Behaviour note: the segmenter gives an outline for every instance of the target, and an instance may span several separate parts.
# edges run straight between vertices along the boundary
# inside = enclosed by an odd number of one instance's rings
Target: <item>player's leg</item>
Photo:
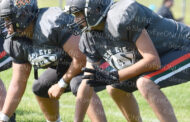
[[[137,85],[138,89],[143,97],[147,100],[148,103],[151,107],[158,118],[161,122],[177,122],[177,120],[176,118],[172,107],[166,96],[160,91],[159,86],[154,83],[150,80],[145,78],[141,78],[137,80]]]
[[[2,75],[2,71],[3,71],[10,68],[12,66],[12,62],[10,57],[7,55],[5,51],[4,51],[2,46],[4,45],[0,44],[0,71]],[[5,100],[6,94],[6,89],[4,85],[2,80],[0,78],[0,111],[1,111]],[[4,42],[1,42],[1,37],[0,40],[1,44],[2,43]]]
[[[133,91],[137,90],[136,85],[136,78],[129,80],[125,82],[120,83],[111,85],[106,87],[107,91],[119,108],[128,122],[141,122],[142,120],[140,114],[138,105],[135,98],[132,93]],[[113,71],[114,70],[108,63],[103,60],[102,59],[100,67],[105,70],[109,71]]]
[[[58,100],[53,100],[48,98],[48,93],[47,93],[50,86],[54,84],[58,81],[56,70],[49,68],[47,70],[43,72],[43,73],[39,78],[34,84],[33,87],[33,91],[36,95],[36,97],[42,111],[43,112],[46,119],[46,120],[51,121],[55,121],[59,120],[59,104]],[[92,121],[100,122],[104,122],[105,120],[105,114],[103,114],[99,115],[97,111],[93,111],[96,110],[92,108],[100,108],[99,111],[102,111],[103,108],[99,99],[96,95],[95,96],[94,94],[92,99],[97,99],[93,101],[89,105],[91,109],[87,112],[91,119],[93,119]],[[74,86],[73,86],[75,89],[79,87],[77,86],[80,85],[81,79],[81,75],[80,78],[79,85],[78,83]],[[72,81],[78,81],[78,79],[72,79]],[[95,101],[98,101],[96,102],[101,104],[96,104]],[[77,92],[76,90],[75,94]],[[52,82],[53,81],[55,82]]]
[[[55,99],[51,99],[42,97],[40,97],[36,95],[36,98],[41,109],[47,121],[54,122],[56,121],[57,122],[61,121],[59,114],[59,101]]]
[[[89,105],[87,110],[87,114],[91,121],[94,122],[105,122],[107,121],[106,118],[104,110],[101,102],[99,98],[95,92],[94,92],[92,96],[92,98]]]
[[[135,98],[132,93],[127,92],[117,88],[115,88],[111,86],[107,86],[107,90],[109,94],[117,105],[122,113],[123,113],[124,117],[126,118],[128,122],[141,122],[142,120],[140,114],[138,105]]]
[[[1,79],[0,80],[0,112],[2,110],[4,102],[5,102],[6,92],[5,86],[4,85]],[[12,122],[16,122],[16,114],[15,113],[11,116],[9,121]]]
[[[181,51],[175,50],[177,51],[172,51],[162,56],[161,57],[161,62],[163,67],[160,70],[153,72],[145,74],[146,75],[142,77],[137,80],[137,86],[139,90],[142,95],[147,101],[152,108],[159,119],[160,121],[167,122],[173,122],[177,121],[172,107],[170,103],[166,97],[160,90],[160,88],[162,88],[174,85],[180,84],[186,82],[190,80],[190,54],[187,53],[183,51]]]
[[[6,90],[4,85],[1,79],[0,80],[0,111],[1,111],[5,100],[6,94]]]
[[[88,117],[90,118],[92,122],[105,122],[107,121],[106,118],[104,110],[101,102],[99,98],[95,92],[94,92],[92,96],[92,98],[88,107],[87,112]],[[72,93],[76,96],[77,95],[77,91],[80,84],[82,80],[82,75],[79,75],[77,76],[72,79],[70,84]],[[95,89],[96,93],[97,92],[102,90],[106,88],[104,87],[98,87],[96,88]]]
[[[9,56],[4,50],[3,47],[4,40],[0,37],[0,73],[3,74],[2,71],[4,71],[12,67],[12,58],[10,57]],[[4,102],[5,102],[6,93],[6,89],[4,85],[2,80],[0,78],[0,111],[2,110]],[[8,121],[12,122],[16,122],[16,114],[14,113],[10,118],[10,120]]]
[[[36,98],[41,109],[46,119],[46,120],[51,121],[57,121],[59,118],[59,101],[54,99],[50,99],[48,95],[48,89],[54,84],[58,81],[57,74],[55,69],[48,68],[48,69],[44,71],[40,77],[39,77],[37,81],[36,79],[33,85],[33,92],[35,93],[36,97]]]

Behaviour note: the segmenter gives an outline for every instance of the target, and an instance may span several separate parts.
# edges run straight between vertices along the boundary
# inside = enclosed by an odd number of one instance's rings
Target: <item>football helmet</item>
[[[69,28],[73,30],[74,34],[73,32],[74,35],[78,35],[87,30],[90,30],[91,28],[92,27],[97,26],[103,19],[106,16],[109,9],[114,2],[112,1],[114,0],[67,0],[66,3],[66,7],[65,5],[64,11],[65,11],[71,14],[74,14],[78,12],[83,12],[84,16],[84,18],[79,20],[76,23],[76,21],[72,24],[68,25]],[[85,27],[81,26],[84,22],[86,22],[86,26]],[[80,27],[80,29],[77,28]]]
[[[1,24],[1,29],[5,30],[7,30],[2,28],[6,28],[8,25],[12,24],[13,26],[14,31],[15,31],[18,29],[21,31],[22,31],[36,18],[38,11],[37,0],[1,0],[0,5],[0,17],[5,20],[3,24]],[[17,32],[13,33],[15,34]],[[6,21],[7,20],[9,21]]]

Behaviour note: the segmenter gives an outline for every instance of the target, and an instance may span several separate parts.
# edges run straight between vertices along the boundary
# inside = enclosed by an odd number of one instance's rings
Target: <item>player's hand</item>
[[[49,88],[48,93],[49,97],[53,99],[59,99],[62,94],[63,94],[65,89],[64,88],[60,88],[58,84],[58,83],[53,85]]]
[[[119,83],[119,76],[117,71],[111,72],[106,71],[100,68],[98,67],[100,66],[94,65],[93,64],[94,69],[86,68],[81,69],[85,72],[90,73],[92,74],[86,75],[85,75],[81,78],[83,79],[87,79],[87,84],[88,84],[92,87],[96,87],[100,86],[109,85],[116,83]]]

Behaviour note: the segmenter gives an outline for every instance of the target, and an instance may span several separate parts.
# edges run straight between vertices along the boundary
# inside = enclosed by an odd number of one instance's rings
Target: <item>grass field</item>
[[[175,0],[174,6],[172,7],[172,11],[174,15],[175,19],[176,18],[182,17],[182,1],[184,0]],[[143,4],[147,6],[154,5],[155,7],[155,12],[159,9],[162,3],[162,0],[137,0],[138,2]],[[42,7],[55,6],[59,6],[58,0],[38,0],[39,2],[39,6]],[[186,8],[185,19],[185,23],[189,25],[190,25],[190,7],[187,6],[190,5],[190,0],[186,0]],[[65,0],[63,0],[63,7],[65,3]]]
[[[177,86],[169,87],[171,88],[166,88],[162,90],[166,95],[171,102],[174,108],[177,117],[179,121],[180,122],[190,122],[190,94],[189,96],[190,90],[190,83],[185,83],[187,84],[182,84]],[[33,72],[32,72],[28,81],[28,85],[27,86],[26,91],[19,106],[16,111],[17,115],[17,122],[44,122],[45,120],[42,113],[39,108],[34,96],[32,92],[33,74]],[[107,118],[109,122],[124,122],[125,120],[121,113],[113,102],[113,101],[108,95],[106,91],[105,91],[98,93],[102,101],[106,114]],[[60,110],[61,116],[64,121],[65,122],[72,122],[73,120],[75,104],[75,100],[74,96],[70,93],[66,93],[68,94],[63,94],[60,100]],[[140,111],[144,122],[158,122],[154,114],[149,106],[139,93],[138,91],[134,93],[136,97],[140,107]],[[11,78],[12,69],[8,70],[0,73],[0,74],[1,79],[6,83],[7,88]],[[38,0],[39,2],[39,6],[41,7],[54,6],[58,6],[58,4],[57,0]],[[176,0],[176,2],[174,8],[172,9],[176,17],[180,17],[181,15],[180,10],[181,12],[181,7],[176,5],[180,5],[180,0]],[[152,3],[152,0],[137,0],[140,2],[148,6],[149,5],[153,3],[157,6],[158,8],[162,0],[156,0]],[[188,8],[188,11],[185,22],[189,24],[190,24],[190,11]],[[84,121],[86,122],[90,122],[90,121],[87,116]],[[189,0],[187,5],[190,4]]]

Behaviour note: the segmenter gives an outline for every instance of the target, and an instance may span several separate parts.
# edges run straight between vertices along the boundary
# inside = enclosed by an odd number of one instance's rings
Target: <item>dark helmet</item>
[[[90,28],[98,25],[103,19],[107,14],[108,11],[110,7],[113,3],[113,0],[67,0],[66,3],[65,10],[63,11],[70,12],[68,13],[73,14],[77,12],[84,12],[84,19],[80,20],[74,24],[69,25],[70,28],[75,29],[76,29],[76,26],[79,26],[79,28],[81,24],[85,22],[87,23],[87,26],[85,27],[76,34],[77,33],[73,33],[76,35],[81,33],[86,30],[90,30]]]
[[[9,18],[9,23],[5,23],[2,25],[0,26],[3,26],[4,29],[6,25],[13,24],[14,31],[18,29],[22,31],[34,20],[36,16],[38,11],[37,0],[1,0],[0,7],[0,16],[2,19]]]

